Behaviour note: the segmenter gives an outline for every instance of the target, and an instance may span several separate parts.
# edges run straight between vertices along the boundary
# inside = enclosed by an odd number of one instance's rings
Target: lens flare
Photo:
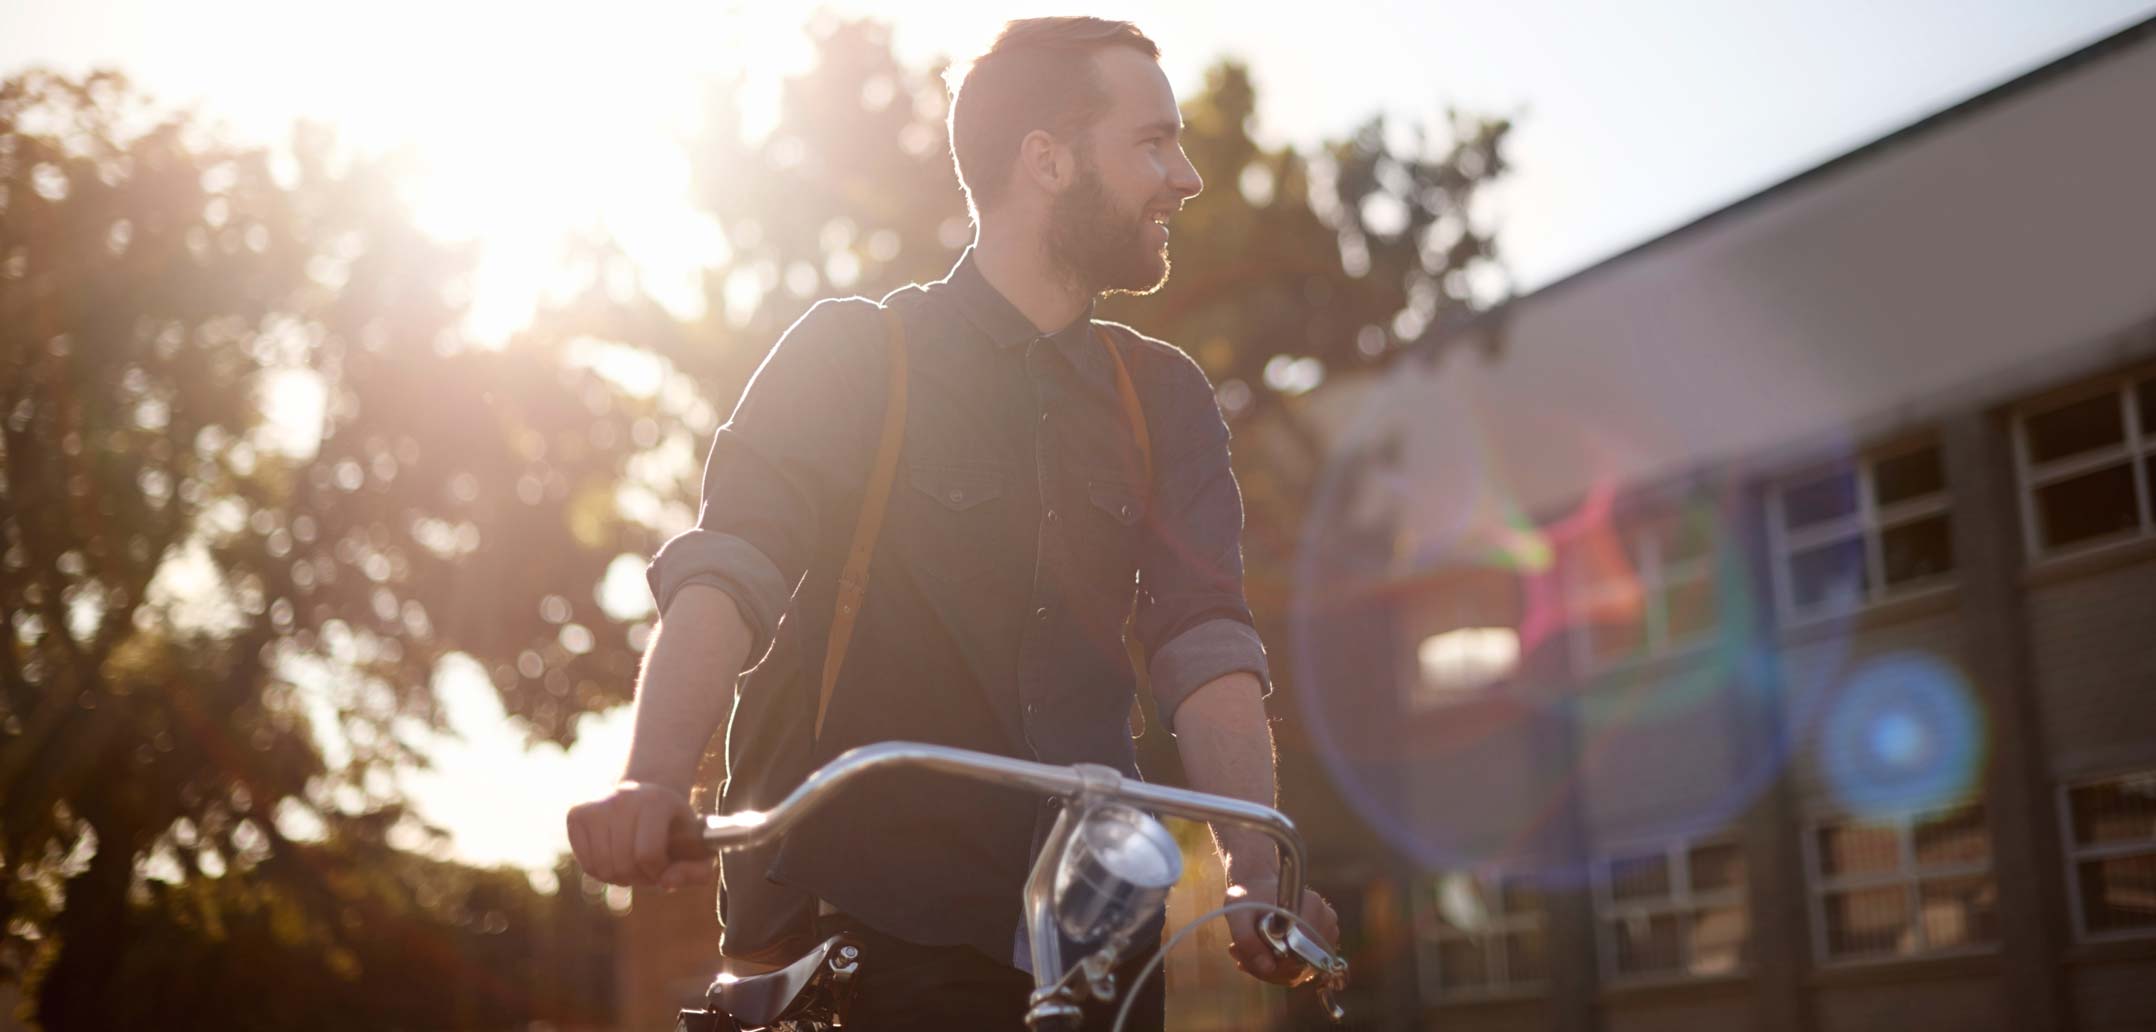
[[[1857,667],[1828,702],[1816,749],[1829,788],[1840,805],[1859,816],[1938,806],[1959,799],[1973,788],[1987,741],[1984,723],[1964,677],[1951,665],[1925,653],[1901,652],[1871,660]]]
[[[1755,579],[1749,528],[1732,521],[1755,509],[1739,495],[1750,483],[1705,477],[1640,498],[1623,473],[1656,448],[1621,440],[1586,414],[1540,414],[1530,442],[1493,440],[1475,395],[1431,371],[1377,387],[1326,462],[1299,540],[1289,611],[1297,703],[1313,750],[1344,802],[1389,846],[1427,870],[1496,870],[1545,886],[1578,885],[1601,838],[1696,834],[1727,829],[1787,767],[1793,748],[1774,713],[1806,729],[1819,721],[1780,710],[1772,583]],[[1582,470],[1579,493],[1561,505],[1522,502],[1513,484],[1549,483],[1547,462]],[[1813,621],[1806,654],[1836,667],[1846,651],[1846,621]],[[1502,664],[1495,659],[1498,634],[1508,629]]]

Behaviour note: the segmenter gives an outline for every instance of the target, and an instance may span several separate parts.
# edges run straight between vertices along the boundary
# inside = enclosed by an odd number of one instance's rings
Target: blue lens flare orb
[[[1869,660],[1857,666],[1832,695],[1815,747],[1828,787],[1841,805],[1857,815],[1879,814],[1944,805],[1964,796],[1975,786],[1986,744],[1986,725],[1966,679],[1956,667],[1927,653],[1901,652]]]

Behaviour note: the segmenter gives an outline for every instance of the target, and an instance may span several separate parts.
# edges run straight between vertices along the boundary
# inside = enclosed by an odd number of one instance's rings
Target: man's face
[[[1165,282],[1169,271],[1167,218],[1202,190],[1202,181],[1180,145],[1181,121],[1171,87],[1155,62],[1136,51],[1118,47],[1095,55],[1096,74],[1109,99],[1106,112],[1075,141],[1077,180],[1052,202],[1047,243],[1050,259],[1088,292],[1150,293]]]

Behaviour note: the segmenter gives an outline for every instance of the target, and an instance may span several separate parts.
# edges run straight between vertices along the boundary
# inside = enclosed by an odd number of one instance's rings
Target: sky
[[[1328,4],[1094,3],[1087,13],[1133,19],[1163,47],[1163,65],[1180,93],[1195,93],[1209,64],[1226,55],[1248,62],[1258,89],[1260,139],[1305,147],[1342,136],[1378,112],[1403,125],[1441,125],[1447,107],[1515,117],[1509,180],[1491,198],[1501,254],[1523,291],[1551,283],[2156,14],[2156,0],[1484,0],[1336,0]],[[471,329],[483,338],[513,330],[551,286],[555,248],[566,230],[597,225],[614,233],[643,263],[659,299],[685,316],[701,311],[696,268],[724,252],[716,229],[686,206],[688,168],[674,142],[692,125],[702,77],[742,71],[767,99],[776,78],[806,65],[805,4],[643,0],[572,4],[542,0],[383,0],[365,5],[276,0],[13,0],[0,6],[0,70],[117,68],[164,103],[194,107],[237,138],[277,144],[298,116],[336,121],[351,146],[371,150],[407,143],[421,155],[411,197],[424,226],[483,244]],[[438,679],[456,734],[431,742],[437,766],[406,781],[419,810],[451,833],[455,856],[543,870],[563,848],[562,810],[611,783],[627,750],[627,709],[586,717],[576,749],[527,749],[477,672],[455,667]],[[1004,19],[1071,9],[986,0],[902,4],[831,0],[828,10],[890,21],[900,56],[914,65],[983,48]]]

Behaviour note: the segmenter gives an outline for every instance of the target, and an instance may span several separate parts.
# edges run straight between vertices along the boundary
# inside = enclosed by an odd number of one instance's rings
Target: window
[[[2017,421],[2016,447],[2023,489],[2024,522],[2032,556],[2148,534],[2151,526],[2150,483],[2156,449],[2156,377],[2110,385],[2100,393],[2026,410]]]
[[[1934,442],[1870,456],[1851,466],[1817,472],[1785,482],[1775,493],[1770,518],[1778,562],[1780,603],[1787,616],[1799,618],[1842,612],[1938,582],[1952,573],[1954,561],[1949,502],[1941,452]]]
[[[1418,963],[1424,996],[1431,999],[1537,991],[1543,988],[1548,976],[1545,901],[1540,891],[1520,878],[1452,872],[1426,881],[1414,900]]]
[[[1749,929],[1745,899],[1746,867],[1740,844],[1731,840],[1676,842],[1662,847],[1615,853],[1596,864],[1596,884],[1603,963],[1612,978],[1708,976],[1736,972],[1747,964]]]
[[[1991,871],[1991,850],[1983,805],[1971,803],[1940,811],[1875,819],[1837,819],[1816,824],[1808,841],[1819,953],[1823,960],[1885,959],[1984,947],[1997,942],[1996,887]]]
[[[2066,817],[2072,893],[2078,930],[2084,938],[2156,935],[2156,771],[2145,772],[2066,788]]]
[[[1583,669],[1595,669],[1638,658],[1680,650],[1711,638],[1719,625],[1715,563],[1716,521],[1711,510],[1693,510],[1680,515],[1619,522],[1610,535],[1589,538],[1569,556],[1568,599],[1577,664]]]
[[[1410,660],[1412,674],[1406,678],[1408,710],[1448,706],[1509,683],[1517,673],[1522,656],[1518,631],[1519,579],[1511,570],[1492,567],[1458,567],[1433,577],[1429,590],[1406,602],[1402,618],[1411,634],[1421,634]]]
[[[1470,694],[1503,682],[1515,672],[1518,666],[1520,649],[1517,632],[1508,627],[1463,627],[1426,637],[1418,648],[1417,657],[1422,689],[1418,698],[1425,702],[1439,701],[1462,694]]]

